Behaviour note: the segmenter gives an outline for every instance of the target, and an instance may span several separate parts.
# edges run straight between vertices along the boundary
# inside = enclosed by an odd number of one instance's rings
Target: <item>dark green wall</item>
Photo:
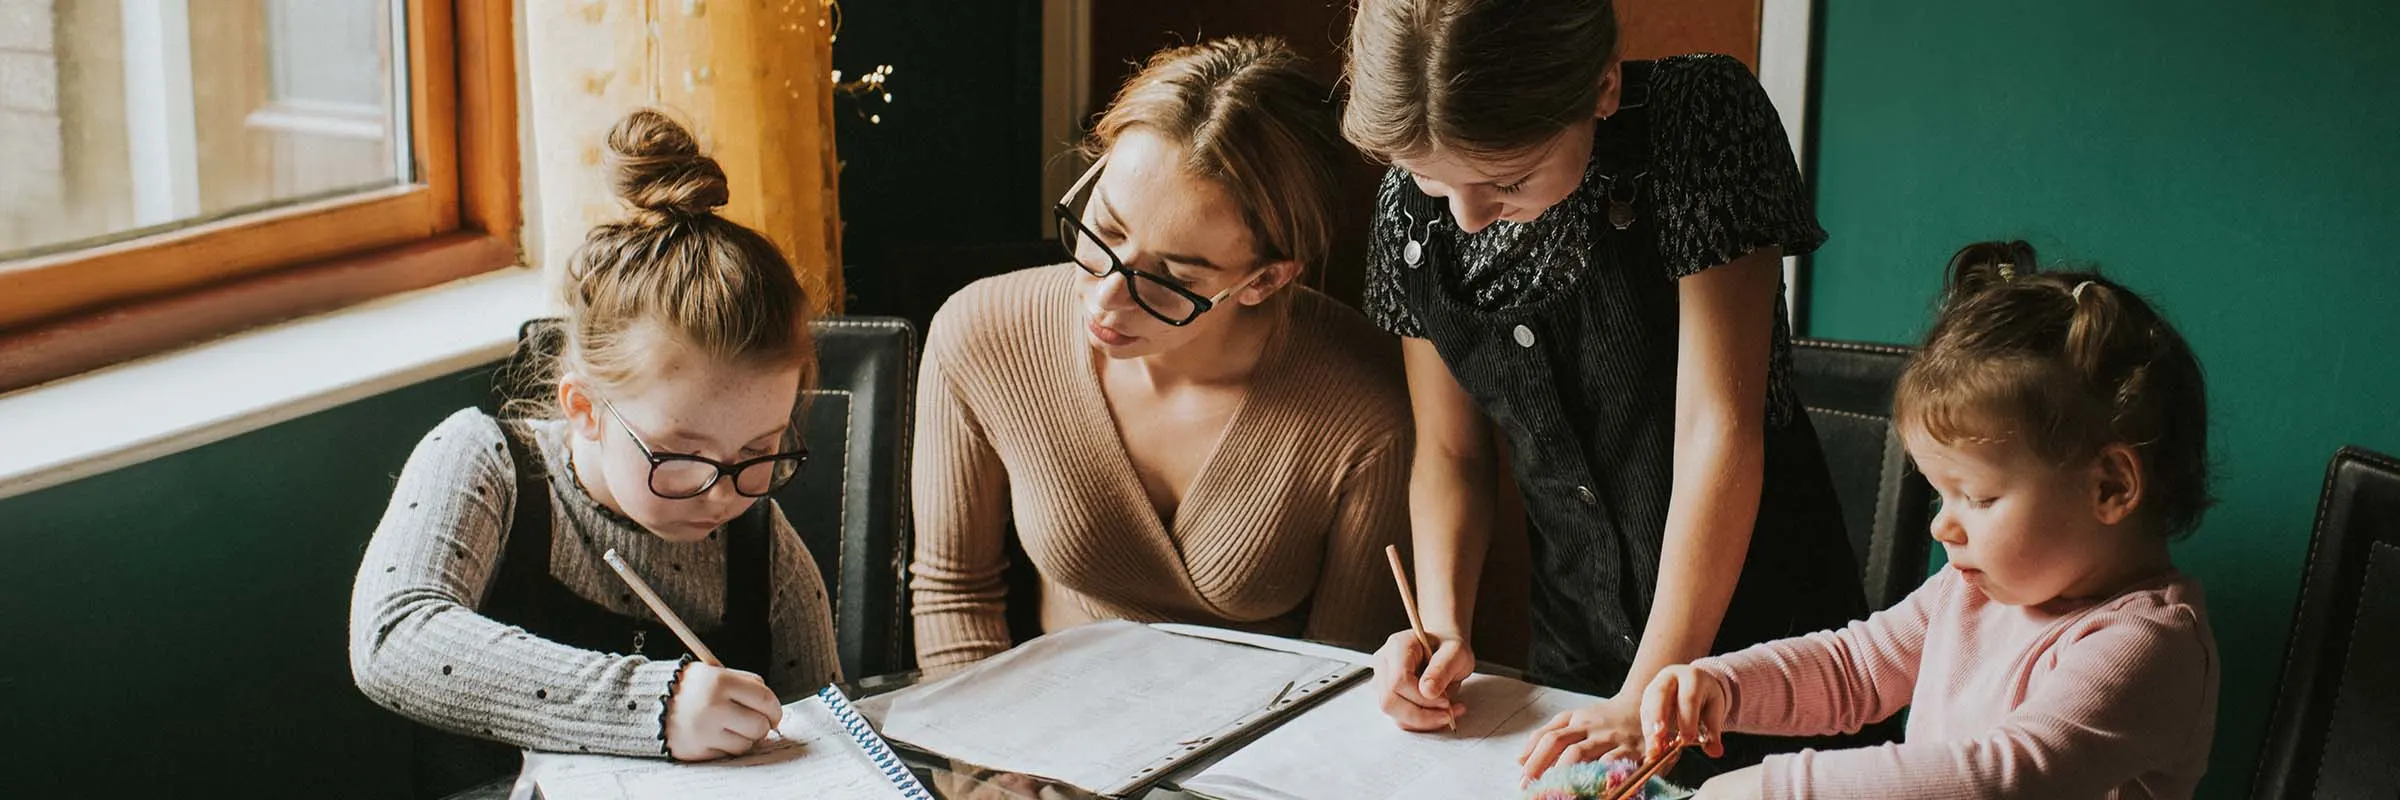
[[[233,796],[406,797],[406,733],[398,718],[369,703],[352,685],[345,656],[349,590],[361,553],[388,500],[394,477],[419,438],[449,413],[482,400],[488,383],[479,372],[436,379],[206,446],[0,503],[0,697],[0,794],[18,797]]]
[[[1811,264],[1809,332],[1822,337],[1912,342],[1923,332],[1945,258],[1968,240],[2025,237],[2047,257],[2093,263],[2160,302],[2192,342],[2208,371],[2221,504],[2176,557],[2206,585],[2224,668],[2215,752],[2203,797],[2240,797],[2253,774],[2284,646],[2325,462],[2345,442],[2400,453],[2400,272],[2389,252],[2400,218],[2400,5],[2384,0],[2307,0],[2299,3],[2030,0],[2006,3],[1844,0],[1818,3],[1820,76],[1814,168],[1821,219],[1833,237]]]

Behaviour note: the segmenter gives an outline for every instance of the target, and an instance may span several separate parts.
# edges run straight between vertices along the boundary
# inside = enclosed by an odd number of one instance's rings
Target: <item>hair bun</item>
[[[1979,242],[1965,246],[1952,256],[1948,266],[1945,297],[1956,298],[1974,294],[1994,286],[2038,273],[2037,257],[2031,245],[2021,240]]]
[[[696,140],[687,128],[656,109],[641,109],[630,114],[610,129],[607,138],[615,195],[651,217],[689,217],[707,215],[728,202],[727,178],[716,160],[701,153]]]

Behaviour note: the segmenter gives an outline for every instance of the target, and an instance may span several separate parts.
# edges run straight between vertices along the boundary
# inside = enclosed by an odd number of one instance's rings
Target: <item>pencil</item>
[[[1673,767],[1686,743],[1678,736],[1669,747],[1654,758],[1643,761],[1625,782],[1609,790],[1602,795],[1603,800],[1627,800],[1637,797],[1650,780]]]
[[[723,664],[699,639],[696,634],[674,613],[645,581],[635,573],[613,547],[603,553],[603,559],[653,612],[665,624],[669,627],[692,654],[711,667],[724,668]],[[779,728],[771,728],[766,735],[767,739],[784,740]]]
[[[1425,629],[1403,561],[1396,544],[1387,546],[1386,553],[1414,635],[1427,654],[1427,665],[1429,668],[1436,648],[1434,641]],[[1457,723],[1454,718],[1449,724],[1450,730],[1456,730]]]
[[[689,651],[707,665],[722,668],[723,664],[698,638],[694,632],[673,612],[644,580],[638,576],[612,547],[603,554],[603,559],[629,586],[663,623],[673,631]]]
[[[1437,647],[1424,627],[1400,552],[1396,545],[1387,545],[1386,553],[1414,635],[1427,652],[1429,660]]]

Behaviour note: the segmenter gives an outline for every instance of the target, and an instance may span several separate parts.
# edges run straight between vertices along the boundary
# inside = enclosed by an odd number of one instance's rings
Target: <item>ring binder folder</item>
[[[1102,621],[1037,638],[949,677],[864,701],[892,741],[951,759],[1073,786],[1106,797],[1131,797],[1185,766],[1264,731],[1370,672],[1357,664],[1180,634],[1126,621]]]

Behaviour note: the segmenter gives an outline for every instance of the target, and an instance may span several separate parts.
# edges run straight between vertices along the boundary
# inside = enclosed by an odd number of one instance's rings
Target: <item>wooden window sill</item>
[[[31,492],[181,451],[502,358],[512,349],[518,325],[548,308],[541,275],[529,269],[508,268],[228,337],[183,349],[0,395],[0,480],[0,498]],[[361,283],[376,279],[335,276],[291,279],[296,283],[274,291],[333,297],[345,292],[390,291]],[[184,313],[205,317],[208,304]]]
[[[515,264],[519,261],[514,245],[500,238],[478,233],[455,233],[332,261],[240,279],[194,291],[139,301],[16,330],[0,331],[0,392],[20,389],[265,325],[347,307],[385,295],[424,288]]]

